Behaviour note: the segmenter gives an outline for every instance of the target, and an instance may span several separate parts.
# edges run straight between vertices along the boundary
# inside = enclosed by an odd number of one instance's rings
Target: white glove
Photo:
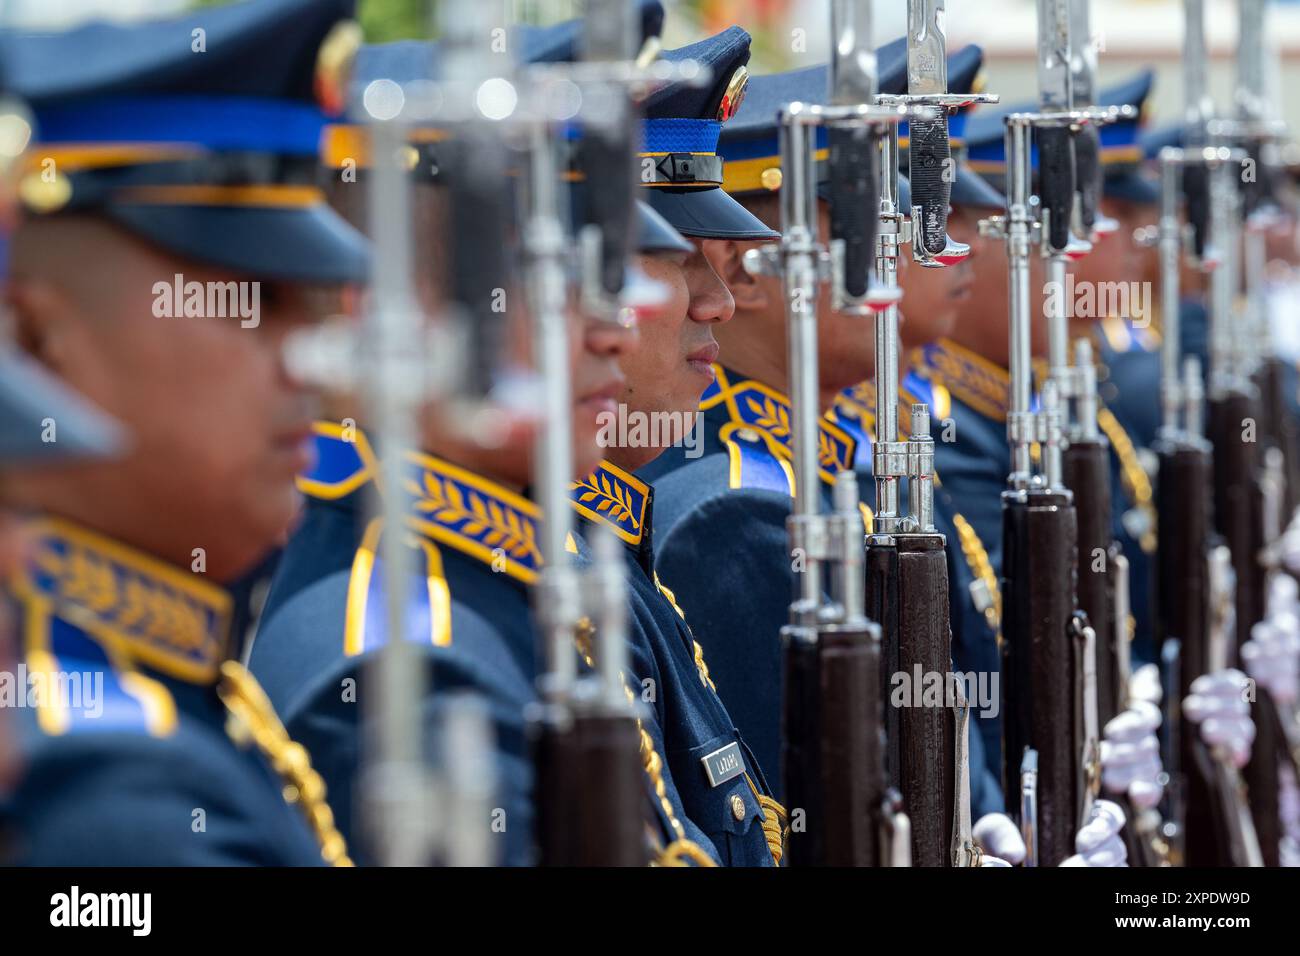
[[[1117,804],[1106,800],[1096,800],[1093,805],[1091,819],[1076,834],[1076,854],[1063,861],[1060,866],[1109,867],[1127,867],[1127,851],[1124,843],[1118,835],[1126,820],[1124,812]]]
[[[1270,614],[1269,618],[1253,626],[1250,639],[1242,645],[1240,654],[1247,673],[1261,686],[1267,689],[1280,706],[1288,707],[1296,702],[1300,672],[1300,619],[1289,610]]]
[[[1294,520],[1289,528],[1281,535],[1277,547],[1284,567],[1293,574],[1300,573],[1300,528]]]
[[[1287,574],[1278,573],[1272,576],[1269,585],[1269,593],[1267,599],[1267,618],[1281,612],[1295,612],[1300,601],[1300,586],[1294,578]]]
[[[976,843],[983,850],[980,867],[1010,867],[1023,861],[1026,855],[1026,848],[1019,829],[1009,817],[1001,813],[989,813],[980,818],[972,828],[972,835]]]
[[[1100,749],[1103,790],[1110,794],[1127,794],[1137,809],[1142,810],[1154,807],[1161,799],[1163,787],[1159,779],[1162,772],[1158,741],[1155,732],[1160,727],[1161,715],[1157,707],[1148,701],[1140,700],[1108,722],[1104,729]]]
[[[1279,816],[1283,830],[1281,845],[1281,865],[1289,867],[1300,867],[1300,786],[1290,764],[1284,762],[1279,765]]]
[[[1251,744],[1255,736],[1255,726],[1249,715],[1249,703],[1246,696],[1248,677],[1236,669],[1226,669],[1212,674],[1203,675],[1192,682],[1191,692],[1183,701],[1183,710],[1192,721],[1199,724],[1201,737],[1211,748],[1222,746],[1230,753],[1233,764],[1239,769],[1249,761]]]
[[[1145,701],[1159,708],[1163,694],[1163,689],[1159,667],[1155,662],[1142,665],[1130,675],[1128,695],[1130,701]]]

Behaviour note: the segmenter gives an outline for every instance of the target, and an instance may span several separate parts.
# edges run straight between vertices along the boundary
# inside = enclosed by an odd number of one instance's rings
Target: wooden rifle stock
[[[1003,583],[1004,607],[1002,654],[1004,791],[1009,805],[1016,805],[1023,756],[1027,750],[1037,751],[1037,859],[1040,866],[1055,866],[1073,853],[1082,786],[1080,715],[1076,713],[1076,679],[1072,629],[1077,530],[1075,512],[1070,494],[1037,490],[1028,492],[1010,491],[1003,493],[1004,539]]]
[[[559,707],[548,707],[545,716],[533,724],[538,816],[537,829],[541,865],[548,866],[644,866],[649,860],[645,829],[647,791],[640,756],[640,743],[635,718],[622,714],[608,714],[597,711],[563,714]]]
[[[939,868],[953,865],[953,832],[957,822],[954,710],[947,704],[952,672],[947,567],[942,536],[932,534],[872,536],[867,553],[867,613],[882,626],[880,693],[889,704],[885,709],[886,765],[891,785],[898,790],[911,821],[913,865]],[[937,706],[925,704],[921,693],[935,675],[941,675],[941,700]],[[911,699],[897,708],[890,697],[896,674],[912,690]]]
[[[1209,404],[1208,433],[1214,448],[1214,511],[1216,527],[1230,548],[1236,581],[1236,640],[1230,644],[1229,663],[1235,663],[1237,650],[1250,636],[1252,626],[1264,618],[1267,582],[1266,570],[1261,559],[1264,551],[1264,495],[1259,479],[1259,448],[1263,425],[1262,406],[1257,394],[1232,390]],[[1285,742],[1277,735],[1280,725],[1275,705],[1265,689],[1259,688],[1251,712],[1257,729],[1250,762],[1243,771],[1265,866],[1280,865],[1279,843],[1282,833],[1278,802],[1279,753],[1284,753]],[[1254,440],[1246,440],[1245,429],[1255,428]]]
[[[827,625],[818,632],[794,625],[783,629],[783,768],[788,805],[805,810],[805,827],[791,829],[784,856],[789,866],[876,866],[885,864],[884,807],[888,798],[883,751],[879,632],[875,627],[851,628]]]
[[[1112,497],[1109,466],[1109,448],[1105,440],[1075,440],[1071,440],[1063,455],[1063,483],[1073,492],[1078,525],[1077,572],[1077,603],[1095,631],[1098,719],[1099,731],[1126,707],[1128,691],[1124,683],[1128,668],[1128,642],[1118,629],[1128,624],[1116,620],[1114,592],[1121,548],[1112,535]],[[1144,832],[1145,822],[1126,794],[1107,794],[1107,798],[1121,805],[1128,821],[1122,832],[1131,866],[1159,866],[1161,854],[1153,844],[1152,835]]]
[[[1210,757],[1200,742],[1197,726],[1182,716],[1181,702],[1190,692],[1191,681],[1208,671],[1209,587],[1206,560],[1210,535],[1212,465],[1208,447],[1163,441],[1158,444],[1159,466],[1156,498],[1159,532],[1154,603],[1155,638],[1165,660],[1177,668],[1177,678],[1172,685],[1166,713],[1171,718],[1161,730],[1177,737],[1177,748],[1166,750],[1178,763],[1168,767],[1180,814],[1182,858],[1186,866],[1224,866],[1232,863],[1224,839],[1226,821],[1216,798]]]
[[[1110,571],[1115,544],[1112,533],[1112,509],[1108,445],[1103,441],[1072,440],[1063,453],[1063,483],[1073,492],[1078,529],[1077,548],[1077,605],[1087,616],[1096,634],[1098,715],[1102,726],[1119,713],[1127,691],[1119,685],[1121,669],[1118,658],[1119,648],[1112,607]],[[1103,559],[1097,568],[1099,555]]]
[[[1300,434],[1285,395],[1285,371],[1282,361],[1274,357],[1264,360],[1255,378],[1260,391],[1264,413],[1261,429],[1266,442],[1278,448],[1282,453],[1285,484],[1283,520],[1283,529],[1300,502]]]
[[[1215,528],[1230,547],[1236,582],[1236,640],[1229,655],[1229,664],[1235,663],[1237,646],[1249,639],[1252,626],[1263,618],[1266,591],[1264,569],[1260,559],[1263,548],[1263,501],[1258,479],[1259,470],[1260,404],[1256,395],[1233,391],[1209,402],[1207,433],[1214,449],[1213,500]],[[1248,428],[1257,432],[1247,441],[1245,433]]]

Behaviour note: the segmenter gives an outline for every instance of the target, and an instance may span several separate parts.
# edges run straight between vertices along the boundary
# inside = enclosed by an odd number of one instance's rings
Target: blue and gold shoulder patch
[[[427,454],[410,452],[403,457],[401,468],[402,492],[410,496],[411,526],[422,534],[484,562],[527,584],[537,581],[543,561],[538,538],[539,507],[533,502],[491,481],[450,463]]]
[[[228,652],[233,601],[225,591],[189,573],[60,519],[41,519],[30,525],[32,546],[28,562],[15,575],[10,586],[19,608],[29,676],[43,688],[36,712],[41,730],[52,735],[74,732],[138,731],[162,737],[176,728],[176,704],[165,686],[139,669],[141,665],[172,678],[198,684],[215,683]]]
[[[383,526],[381,519],[375,519],[367,526],[354,558],[348,588],[344,630],[344,655],[357,656],[381,647],[387,638],[386,582],[378,549]],[[432,541],[408,533],[407,544],[414,549],[416,567],[406,605],[403,632],[405,637],[414,643],[444,647],[452,643],[451,598],[439,550]]]
[[[764,432],[735,421],[726,423],[719,431],[719,439],[727,449],[729,460],[728,482],[731,489],[747,488],[769,490],[793,496],[795,492],[795,478],[787,455],[783,454],[778,444]]]
[[[1009,402],[1009,373],[986,359],[946,338],[917,349],[914,368],[919,379],[943,385],[948,393],[980,414],[995,421],[1005,421]]]
[[[715,365],[716,380],[703,395],[700,409],[707,410],[724,403],[731,423],[760,433],[774,452],[788,462],[793,455],[789,399],[773,388],[753,380],[739,379],[732,381],[724,368]],[[833,421],[824,417],[820,420],[819,441],[819,460],[822,480],[831,484],[837,472],[853,469],[857,447],[854,437]]]
[[[590,520],[607,525],[625,542],[638,547],[644,538],[647,508],[650,496],[649,487],[639,479],[608,462],[602,461],[591,474],[571,484],[570,496],[576,511]]]
[[[376,459],[363,432],[357,425],[328,422],[318,422],[313,425],[315,462],[310,470],[297,478],[298,489],[304,494],[320,499],[333,500],[345,497],[371,480],[377,474]]]

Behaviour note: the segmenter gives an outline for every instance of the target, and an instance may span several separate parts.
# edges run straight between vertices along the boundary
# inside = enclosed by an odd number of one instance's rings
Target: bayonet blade
[[[947,93],[946,60],[946,39],[944,29],[944,0],[909,0],[908,9],[907,59],[908,67],[908,90],[911,95],[942,94]]]
[[[933,120],[912,120],[909,124],[909,171],[914,206],[920,209],[919,222],[914,223],[917,234],[914,238],[929,256],[940,256],[947,247],[946,227],[951,189],[951,156],[946,111]],[[907,48],[909,94],[914,95],[939,95],[947,93],[943,0],[909,0]]]
[[[1040,106],[1044,112],[1055,112],[1071,109],[1070,32],[1069,0],[1038,0],[1038,74]]]
[[[832,105],[853,105],[874,103],[877,90],[878,67],[876,54],[872,42],[872,17],[871,4],[860,0],[832,0],[832,23],[834,38],[830,66],[830,101]]]
[[[1079,107],[1092,106],[1095,102],[1095,80],[1098,62],[1097,47],[1093,40],[1090,21],[1090,0],[1070,0],[1071,92],[1073,105]]]

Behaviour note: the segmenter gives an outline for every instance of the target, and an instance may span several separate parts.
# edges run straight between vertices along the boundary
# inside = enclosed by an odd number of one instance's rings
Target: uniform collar
[[[984,416],[997,421],[1005,421],[1009,403],[1009,374],[1007,370],[948,339],[941,339],[917,349],[916,362],[920,376],[945,387],[953,396]]]
[[[870,440],[874,437],[876,412],[876,386],[874,380],[867,380],[840,391],[827,415],[828,419],[853,433],[860,431]],[[899,430],[906,435],[911,433],[911,404],[924,403],[930,407],[932,421],[941,421],[950,415],[950,397],[947,389],[941,384],[925,380],[913,371],[909,371],[899,389]]]
[[[769,440],[768,444],[789,460],[793,456],[790,423],[790,399],[772,387],[729,371],[715,363],[716,380],[701,397],[701,411],[722,407],[731,422],[759,433]],[[857,440],[835,422],[824,416],[820,422],[819,459],[822,480],[833,484],[835,473],[853,469]]]
[[[408,497],[408,527],[428,539],[460,552],[526,584],[535,583],[544,564],[540,549],[541,509],[531,500],[486,477],[430,453],[409,450],[400,457],[397,468],[401,492]],[[316,463],[312,470],[297,479],[303,493],[320,500],[335,500],[348,497],[380,474],[380,464],[362,430],[333,423],[318,423],[315,427]],[[570,553],[578,551],[571,539]]]
[[[170,564],[65,520],[51,518],[34,521],[31,526],[33,544],[28,562],[15,574],[11,589],[24,610],[28,628],[76,630],[103,648],[115,665],[126,669],[138,664],[175,679],[196,684],[212,684],[219,678],[220,665],[231,656],[232,597],[223,589],[203,579],[201,575]]]
[[[652,522],[653,489],[644,482],[607,461],[602,461],[591,474],[571,484],[570,496],[575,510],[583,518],[610,528],[636,555],[640,564],[649,572],[653,569]]]

